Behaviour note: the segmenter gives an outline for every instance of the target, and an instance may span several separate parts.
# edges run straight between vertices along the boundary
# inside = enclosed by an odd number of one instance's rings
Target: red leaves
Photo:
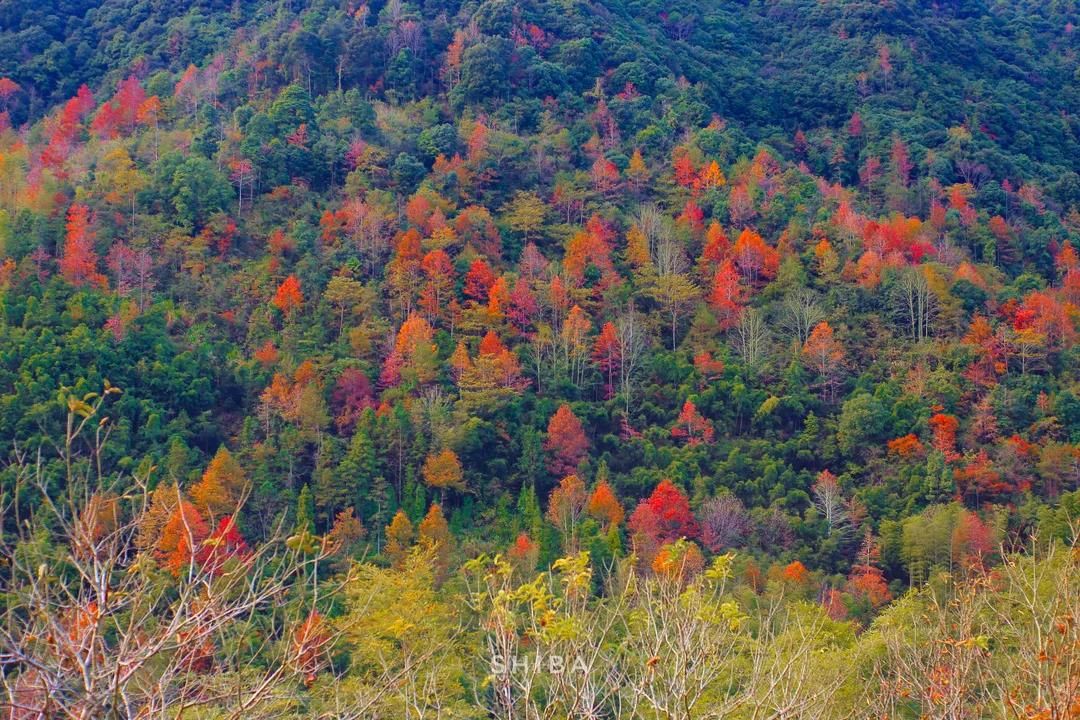
[[[677,219],[678,223],[687,227],[695,234],[700,232],[704,227],[704,212],[692,198],[686,202],[682,213]]]
[[[75,97],[68,100],[59,114],[50,119],[47,123],[50,133],[49,143],[41,154],[41,161],[44,166],[53,169],[59,175],[64,175],[61,169],[66,161],[80,129],[82,119],[94,106],[93,93],[83,84]]]
[[[782,579],[797,586],[804,587],[810,582],[810,575],[809,571],[801,561],[795,560],[784,567],[781,572]]]
[[[455,275],[452,263],[448,255],[441,248],[425,254],[420,263],[420,268],[427,280],[421,292],[419,301],[421,307],[427,316],[433,318],[441,316],[448,300],[452,298],[452,292]]]
[[[620,524],[624,518],[625,512],[610,485],[605,480],[601,480],[597,485],[588,501],[587,512],[595,518],[601,521],[609,528]]]
[[[267,340],[264,344],[257,349],[253,354],[253,358],[265,367],[268,367],[276,364],[280,357],[280,353],[274,344],[272,340]]]
[[[483,160],[486,155],[489,131],[483,122],[477,121],[473,126],[467,141],[467,158],[470,163],[477,163]]]
[[[1030,328],[1044,337],[1052,344],[1063,346],[1075,341],[1077,333],[1073,317],[1077,312],[1075,306],[1062,302],[1049,291],[1031,291],[1015,314],[1014,326],[1017,331]]]
[[[770,279],[774,277],[779,267],[779,254],[775,249],[768,246],[759,234],[749,229],[744,229],[737,240],[733,249],[733,256],[746,284],[752,286],[762,279]]]
[[[610,322],[606,322],[602,328],[593,346],[592,356],[605,377],[605,395],[610,398],[614,393],[614,376],[619,367],[621,360],[621,348],[615,326]]]
[[[301,123],[294,132],[286,136],[286,142],[291,146],[303,149],[307,149],[308,137],[308,129],[306,123]]]
[[[745,303],[745,290],[741,284],[732,259],[728,258],[724,260],[714,276],[709,301],[717,316],[718,329],[727,330],[737,325]]]
[[[6,103],[12,95],[19,91],[20,86],[8,77],[2,77],[0,80],[0,101]]]
[[[139,113],[146,99],[146,94],[138,80],[132,75],[119,83],[116,93],[110,101],[102,105],[91,124],[91,130],[100,137],[109,138],[117,138],[121,129],[132,130],[139,119]]]
[[[577,285],[583,284],[585,271],[590,264],[599,270],[603,278],[609,283],[615,272],[611,259],[611,244],[614,234],[609,225],[597,215],[593,215],[586,224],[585,229],[574,234],[567,242],[563,264],[568,276]]]
[[[718,379],[722,374],[725,368],[723,361],[719,359],[715,359],[709,351],[704,351],[694,356],[694,367],[706,382]]]
[[[490,290],[496,279],[495,275],[490,266],[483,258],[477,258],[470,267],[465,277],[465,283],[464,292],[467,297],[478,302],[482,302],[488,299]]]
[[[580,421],[568,405],[563,403],[549,420],[544,448],[549,454],[548,468],[553,475],[562,476],[572,474],[586,454],[589,444]]]
[[[481,341],[479,347],[479,353],[482,355],[499,355],[508,350],[493,330],[489,330]]]
[[[874,609],[878,608],[890,601],[892,597],[885,581],[883,573],[878,565],[880,561],[880,549],[871,533],[867,531],[854,564],[848,578],[848,591],[853,597],[867,600]]]
[[[290,646],[290,658],[292,667],[303,676],[305,686],[310,688],[314,683],[316,675],[326,662],[326,653],[332,640],[322,616],[316,611],[312,610],[304,621],[294,630]]]
[[[347,368],[341,374],[332,393],[332,402],[337,411],[335,422],[339,429],[348,430],[352,428],[364,410],[375,407],[374,395],[371,384],[367,376],[360,370],[356,368]]]
[[[631,517],[629,524],[632,531],[646,531],[662,542],[674,541],[680,538],[696,539],[700,532],[698,524],[689,506],[689,502],[685,494],[669,480],[665,479],[660,482],[648,499],[641,502]],[[639,513],[644,506],[648,512]]]
[[[161,536],[156,547],[156,555],[160,563],[176,577],[186,570],[195,557],[195,553],[209,533],[206,523],[194,505],[186,500],[181,500],[179,504],[173,511],[162,529]]]
[[[980,315],[976,315],[972,322],[967,334],[963,339],[963,343],[973,347],[976,353],[975,359],[965,372],[966,376],[978,385],[985,386],[991,386],[997,384],[997,376],[1005,373],[1007,368],[1005,360],[1005,343],[994,331],[986,318]]]
[[[988,501],[997,500],[1012,493],[1015,488],[1007,481],[1003,479],[1001,473],[994,468],[986,451],[981,449],[967,464],[955,471],[954,476],[958,491],[962,497],[972,500],[977,504]]]
[[[707,278],[729,255],[731,248],[730,242],[719,223],[714,221],[710,225],[706,232],[706,237],[702,252],[698,262],[699,267]]]
[[[521,532],[507,552],[508,558],[517,571],[522,575],[527,577],[531,575],[535,569],[539,554],[539,547],[526,532]]]
[[[294,275],[289,275],[281,284],[278,288],[271,302],[288,317],[292,314],[294,310],[302,305],[304,299],[301,290],[298,278]]]
[[[930,418],[929,422],[933,435],[933,447],[942,453],[948,461],[956,460],[960,457],[956,450],[956,434],[959,423],[955,416],[939,413]]]
[[[663,545],[651,563],[652,571],[659,577],[675,581],[681,585],[699,574],[704,569],[705,563],[704,557],[696,544],[692,542],[678,541]]]
[[[920,456],[924,451],[923,445],[915,434],[910,434],[887,441],[888,452],[904,457]]]
[[[65,279],[72,284],[78,286],[89,284],[105,287],[107,283],[106,277],[97,271],[98,257],[94,249],[94,234],[90,226],[90,212],[86,205],[76,203],[69,208],[66,226],[67,231],[63,255],[59,261],[60,269]]]
[[[804,358],[818,374],[824,377],[832,373],[843,362],[844,356],[843,348],[835,338],[833,330],[827,321],[823,321],[814,327],[803,347],[802,354]]]
[[[965,510],[961,510],[952,534],[951,541],[953,551],[954,561],[961,567],[973,570],[980,570],[985,567],[985,563],[994,552],[996,544],[992,530],[974,513]]]
[[[387,359],[380,377],[380,382],[387,387],[396,385],[404,379],[419,383],[426,383],[434,379],[436,371],[437,349],[433,341],[434,331],[425,319],[415,314],[410,314],[399,329],[393,350]]]
[[[700,414],[692,400],[686,399],[674,426],[671,431],[672,437],[679,439],[686,439],[688,445],[693,446],[712,442],[714,435],[714,429],[711,422]]]
[[[689,503],[685,495],[667,479],[660,482],[648,499],[641,501],[631,516],[627,524],[634,550],[641,562],[647,567],[651,567],[661,551],[663,545],[683,539],[692,539],[698,537],[700,530],[697,522],[689,507]]]
[[[619,174],[618,169],[613,163],[600,155],[594,163],[591,169],[591,174],[595,189],[601,195],[608,196],[614,193],[617,188],[619,180]]]
[[[694,167],[693,161],[685,147],[686,146],[679,146],[673,152],[673,170],[676,183],[684,187],[688,188],[693,184],[697,177],[697,172]]]
[[[219,522],[215,530],[202,544],[195,556],[196,561],[209,573],[213,576],[219,575],[222,571],[224,563],[230,559],[235,558],[242,560],[250,556],[251,552],[246,542],[236,527],[233,516],[225,515]]]

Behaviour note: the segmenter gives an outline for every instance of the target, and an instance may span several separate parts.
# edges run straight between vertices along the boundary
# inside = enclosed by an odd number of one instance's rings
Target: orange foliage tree
[[[203,512],[212,517],[236,512],[247,488],[247,482],[242,468],[225,446],[221,446],[208,466],[201,478],[189,491],[193,502]]]
[[[59,261],[59,266],[62,274],[67,281],[77,286],[90,284],[104,287],[107,283],[105,276],[97,271],[98,257],[94,249],[95,234],[91,228],[90,210],[85,204],[75,203],[68,210],[66,226],[66,233],[63,254]]]
[[[562,532],[567,543],[568,548],[572,549],[576,547],[576,537],[577,527],[585,511],[589,499],[586,488],[582,480],[575,474],[570,474],[563,478],[550,494],[548,500],[547,518]]]
[[[709,301],[717,316],[718,325],[721,330],[729,330],[737,325],[745,303],[745,290],[741,284],[733,259],[727,258],[722,263],[713,277],[711,290],[709,296]]]
[[[422,474],[425,481],[429,486],[443,490],[449,488],[461,490],[465,487],[462,465],[458,457],[454,451],[449,448],[445,448],[439,452],[430,454],[425,461],[422,468]]]
[[[156,548],[156,555],[160,563],[175,576],[181,576],[194,560],[196,553],[209,534],[208,526],[196,506],[186,499],[181,499],[163,527]]]
[[[299,279],[294,275],[289,275],[278,287],[271,302],[276,307],[287,317],[291,317],[292,313],[302,304],[304,299],[302,294]]]
[[[688,445],[692,446],[712,442],[714,435],[714,429],[711,422],[700,414],[692,400],[687,398],[671,432],[672,437],[687,440]]]
[[[589,442],[581,423],[568,404],[563,403],[549,420],[545,448],[549,455],[548,468],[554,476],[563,476],[572,474],[585,456],[589,446]]]
[[[605,480],[600,480],[597,484],[587,503],[587,512],[593,517],[603,522],[607,528],[619,525],[623,520],[625,512],[609,483]]]

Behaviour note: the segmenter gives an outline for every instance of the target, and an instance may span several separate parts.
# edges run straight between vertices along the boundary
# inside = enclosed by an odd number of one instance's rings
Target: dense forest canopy
[[[5,549],[1,667],[13,718],[55,697],[46,717],[171,717],[187,701],[203,716],[528,717],[545,704],[573,717],[825,717],[963,717],[1070,717],[1078,700],[1076,542],[1080,510],[1080,18],[1077,2],[714,2],[239,0],[68,0],[37,4],[0,0],[0,501]],[[606,689],[588,698],[543,674],[528,681],[475,664],[525,649],[592,659],[584,671]],[[423,618],[407,631],[394,624],[395,607]],[[704,646],[725,648],[698,666],[689,660]]]

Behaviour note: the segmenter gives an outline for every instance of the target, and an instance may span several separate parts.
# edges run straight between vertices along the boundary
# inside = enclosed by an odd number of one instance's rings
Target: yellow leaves
[[[313,554],[319,550],[319,538],[309,531],[304,529],[299,532],[287,538],[285,542],[287,548],[295,552],[303,554]]]
[[[534,193],[519,190],[505,209],[507,222],[513,230],[522,234],[527,239],[540,231],[543,226],[547,211],[547,205]]]
[[[92,415],[94,411],[92,406],[84,400],[80,400],[74,397],[69,397],[67,401],[67,405],[69,412],[84,418],[88,418]],[[95,394],[91,393],[88,397]]]
[[[247,480],[241,467],[225,446],[221,446],[208,466],[201,479],[190,490],[191,498],[198,508],[212,517],[224,514],[235,513],[247,489]]]
[[[964,125],[957,125],[947,129],[946,133],[950,141],[959,144],[965,144],[971,141],[972,136],[969,130]]]
[[[429,455],[422,468],[422,475],[427,484],[436,488],[447,488],[464,489],[465,485],[463,477],[462,465],[457,455],[448,447],[439,452]]]
[[[552,566],[553,570],[559,574],[567,595],[588,592],[591,583],[592,573],[589,552],[583,551],[574,556],[558,559]]]
[[[710,566],[704,573],[704,577],[708,580],[714,583],[722,583],[728,580],[732,577],[732,568],[735,558],[735,553],[727,553],[714,558]]]
[[[717,604],[704,603],[699,614],[702,620],[711,624],[724,627],[731,633],[737,633],[744,629],[750,617],[743,613],[736,601],[725,601]]]
[[[562,615],[564,616],[552,616],[548,621],[543,624],[542,637],[549,642],[571,641],[582,638],[584,631],[584,626],[576,617]]]
[[[546,576],[541,574],[528,583],[523,584],[510,593],[509,597],[516,603],[520,603],[529,606],[536,615],[545,615],[551,612],[559,605],[559,601],[550,590]]]
[[[627,233],[627,245],[626,254],[629,261],[637,270],[641,271],[651,268],[652,264],[652,259],[649,246],[648,238],[639,226],[636,224],[631,227]]]
[[[727,181],[717,162],[714,160],[701,170],[698,180],[698,184],[702,189],[707,190],[724,186]]]
[[[764,400],[755,412],[754,417],[756,419],[761,419],[768,416],[777,408],[781,401],[779,397],[775,396],[771,396]]]
[[[121,388],[113,387],[106,378],[103,383],[104,387],[102,393],[92,392],[86,393],[80,398],[69,392],[70,388],[62,387],[57,394],[58,401],[72,414],[85,420],[94,415],[106,397],[122,393]]]

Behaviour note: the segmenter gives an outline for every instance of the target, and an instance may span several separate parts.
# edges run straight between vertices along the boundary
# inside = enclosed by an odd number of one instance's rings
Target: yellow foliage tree
[[[443,489],[448,488],[464,489],[463,472],[461,462],[454,451],[447,448],[439,452],[429,455],[422,468],[422,472],[425,482],[432,487]]]
[[[408,555],[409,548],[413,542],[414,528],[406,515],[402,510],[398,510],[390,524],[386,529],[386,545],[385,552],[394,567],[400,568]]]
[[[225,446],[221,446],[207,468],[202,477],[190,490],[190,495],[196,507],[211,517],[235,513],[243,499],[247,489],[247,480],[242,468]]]
[[[424,549],[432,552],[436,581],[439,585],[444,582],[449,570],[452,539],[447,521],[444,515],[440,504],[434,502],[418,527],[418,537],[420,546]]]

